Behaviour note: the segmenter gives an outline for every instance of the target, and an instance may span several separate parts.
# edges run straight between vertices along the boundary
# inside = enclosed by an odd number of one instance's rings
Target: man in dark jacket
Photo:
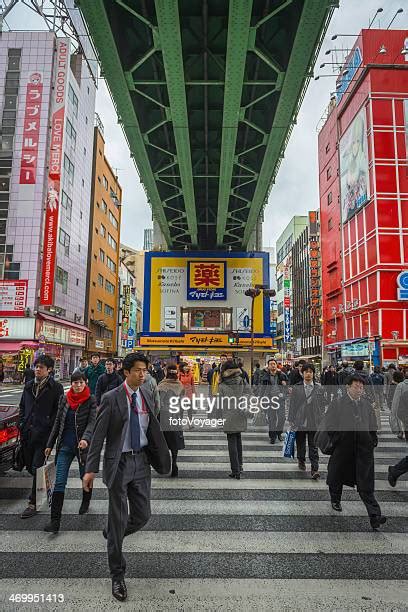
[[[94,353],[91,357],[91,364],[87,367],[85,371],[85,375],[87,379],[88,385],[91,391],[91,394],[95,395],[96,390],[96,386],[98,379],[105,371],[104,365],[101,361],[98,353]]]
[[[257,395],[267,397],[270,399],[274,398],[274,406],[278,404],[280,408],[270,407],[268,411],[269,433],[270,443],[274,444],[277,438],[282,441],[282,435],[285,418],[285,405],[287,378],[285,374],[279,370],[275,359],[272,358],[268,360],[267,368],[263,370]]]
[[[257,387],[260,383],[262,376],[263,373],[260,367],[260,363],[256,361],[255,366],[255,368],[252,374],[252,380],[251,382],[254,387]]]
[[[298,464],[300,470],[306,471],[306,438],[308,442],[309,456],[311,464],[311,476],[314,481],[320,479],[319,466],[319,457],[318,450],[314,443],[314,437],[324,412],[324,398],[322,388],[314,379],[315,373],[315,366],[311,363],[305,363],[302,367],[302,382],[295,384],[292,391],[288,416],[288,420],[291,425],[296,431],[296,440]]]
[[[327,483],[329,487],[332,508],[338,512],[342,511],[341,500],[343,485],[352,487],[357,486],[357,490],[367,510],[371,525],[374,530],[386,522],[386,517],[382,516],[380,507],[374,495],[375,482],[374,461],[374,449],[378,444],[376,420],[373,407],[364,395],[364,380],[357,374],[353,374],[348,379],[346,395],[332,402],[326,414],[326,424],[333,446],[333,451],[328,464]]]
[[[290,371],[289,378],[289,386],[293,386],[294,385],[302,382],[303,380],[301,372],[303,365],[307,362],[303,359],[300,360],[295,362],[293,369]]]
[[[54,360],[48,356],[42,354],[34,363],[35,378],[25,385],[20,402],[19,425],[24,459],[27,469],[33,477],[32,488],[28,505],[22,514],[20,518],[30,518],[36,514],[36,469],[44,464],[45,458],[44,451],[57,414],[59,401],[64,392],[62,385],[49,376],[54,366]]]
[[[353,368],[351,366],[347,361],[343,361],[342,366],[342,368],[338,371],[337,376],[337,382],[339,386],[343,387],[344,391],[345,392],[346,392],[345,387],[347,380],[354,372]]]
[[[114,360],[108,357],[105,362],[106,372],[99,377],[97,381],[95,395],[98,407],[101,403],[102,397],[106,392],[116,388],[121,384],[122,384],[123,380],[116,370]]]

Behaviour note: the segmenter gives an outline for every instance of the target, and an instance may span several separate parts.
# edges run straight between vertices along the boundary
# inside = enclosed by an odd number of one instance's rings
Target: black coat
[[[285,404],[287,377],[282,371],[277,370],[277,385],[283,388],[278,391],[278,396],[276,399],[277,392],[275,387],[272,383],[270,373],[268,369],[263,369],[260,379],[260,383],[256,390],[257,396],[262,397],[275,398],[275,404],[277,400],[278,401],[282,410]]]
[[[178,429],[172,425],[172,430],[169,430],[170,424],[168,420],[171,417],[181,417],[182,413],[176,414],[171,414],[169,411],[171,398],[177,397],[181,398],[185,396],[185,388],[179,380],[165,379],[159,383],[158,390],[160,397],[160,423],[168,448],[172,451],[181,450],[185,448],[184,435],[181,425]],[[191,414],[188,416],[192,417],[194,415]]]
[[[64,395],[64,391],[63,386],[50,377],[47,381],[36,398],[34,394],[34,380],[27,383],[24,388],[20,402],[19,425],[23,445],[33,445],[45,448],[57,414],[60,397]]]
[[[296,430],[316,431],[324,413],[324,397],[322,387],[315,382],[313,391],[307,400],[303,380],[293,386],[292,393],[290,397],[290,405],[288,415],[288,421],[294,423]]]
[[[354,401],[346,394],[343,398],[335,399],[329,407],[326,416],[326,422],[329,434],[332,439],[334,450],[329,460],[327,481],[327,485],[337,485],[341,484],[353,487],[357,485],[358,490],[369,492],[374,492],[374,449],[377,445],[377,423],[374,411],[368,400],[363,397],[357,407]]]
[[[122,384],[123,380],[121,376],[115,371],[111,374],[105,373],[100,376],[97,381],[96,385],[95,394],[97,405],[100,405],[103,395],[107,392],[116,388]]]
[[[85,463],[87,452],[91,441],[96,419],[96,414],[97,406],[95,398],[92,394],[88,399],[77,408],[75,416],[76,435],[78,442],[83,439],[88,442],[88,447],[80,451],[77,448],[77,456],[80,457],[82,463]],[[52,449],[56,442],[56,455],[58,454],[61,445],[67,413],[70,409],[66,396],[61,396],[59,404],[58,411],[51,434],[50,434],[46,447]]]

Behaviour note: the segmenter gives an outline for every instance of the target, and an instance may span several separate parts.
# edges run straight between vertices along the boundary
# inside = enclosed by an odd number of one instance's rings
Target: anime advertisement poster
[[[340,177],[342,222],[344,223],[354,215],[369,199],[369,181],[367,141],[367,134],[365,108],[362,108],[355,117],[346,131],[340,140]]]

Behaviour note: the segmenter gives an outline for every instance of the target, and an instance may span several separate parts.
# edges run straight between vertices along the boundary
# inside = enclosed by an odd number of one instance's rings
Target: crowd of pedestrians
[[[90,364],[83,358],[71,376],[71,385],[67,393],[52,376],[54,361],[43,354],[34,361],[33,377],[27,376],[20,403],[20,428],[24,465],[33,477],[27,508],[20,515],[24,520],[36,514],[36,473],[55,449],[56,477],[52,495],[50,520],[43,530],[56,534],[60,530],[66,485],[71,464],[76,458],[83,489],[79,515],[88,512],[94,479],[98,471],[103,447],[103,480],[109,492],[108,522],[103,534],[106,539],[113,594],[116,599],[126,600],[125,562],[122,552],[123,538],[143,527],[150,518],[150,466],[160,473],[178,478],[178,454],[185,446],[183,427],[177,427],[170,431],[160,423],[174,399],[192,398],[196,390],[190,366],[186,363],[155,363],[152,368],[143,353],[131,353],[120,364],[109,358],[103,364],[98,354],[92,355]],[[269,400],[266,416],[270,444],[284,441],[285,424],[296,433],[296,456],[299,470],[306,471],[306,449],[310,465],[310,476],[315,481],[319,480],[319,430],[327,431],[329,455],[327,482],[332,509],[340,513],[343,486],[356,487],[365,506],[373,529],[378,529],[386,520],[375,497],[374,482],[374,450],[378,443],[377,433],[381,424],[380,414],[384,406],[389,406],[391,427],[395,434],[408,440],[408,376],[391,365],[384,373],[377,366],[371,374],[365,371],[363,362],[344,363],[339,367],[329,366],[322,372],[318,383],[314,365],[301,360],[291,368],[280,366],[275,359],[270,359],[264,368],[258,363],[250,379],[241,362],[221,354],[220,363],[210,368],[207,377],[210,398],[216,395],[229,400],[249,397]],[[222,413],[231,468],[230,478],[239,480],[244,472],[242,433],[246,431],[250,413],[228,407]],[[394,488],[400,476],[408,471],[408,457],[388,469],[388,482]]]

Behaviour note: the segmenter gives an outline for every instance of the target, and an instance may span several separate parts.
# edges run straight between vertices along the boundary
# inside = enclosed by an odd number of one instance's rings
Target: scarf
[[[37,398],[44,387],[47,383],[50,377],[49,378],[49,375],[39,381],[37,381],[36,377],[34,380],[33,389],[33,393],[36,398]]]
[[[78,393],[73,392],[72,388],[67,391],[66,396],[69,407],[73,410],[76,411],[80,405],[86,401],[91,395],[90,389],[87,385],[82,392]]]

